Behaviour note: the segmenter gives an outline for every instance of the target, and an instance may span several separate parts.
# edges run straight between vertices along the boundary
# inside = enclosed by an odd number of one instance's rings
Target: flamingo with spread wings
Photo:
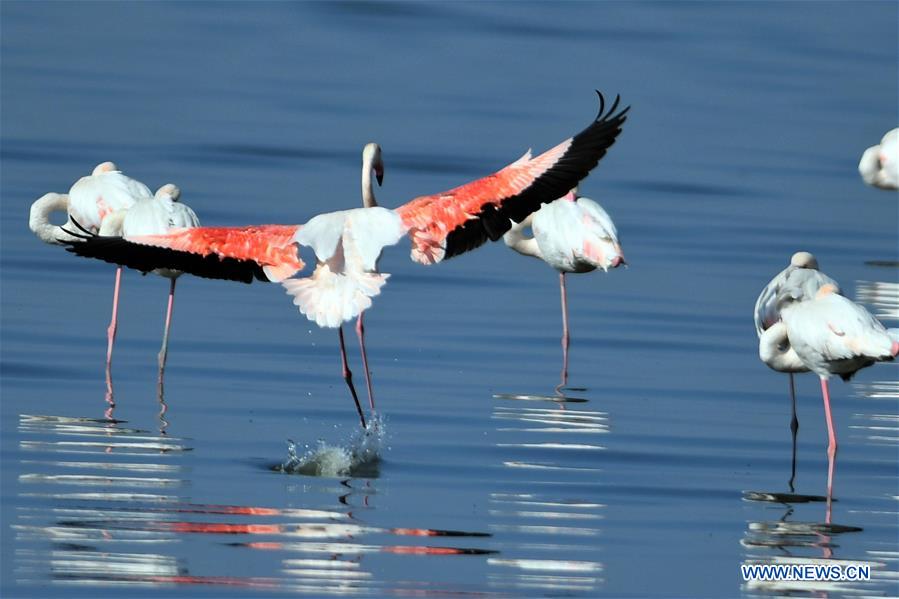
[[[413,262],[432,265],[501,238],[514,221],[519,222],[542,205],[563,196],[593,169],[619,135],[629,107],[619,110],[619,98],[607,109],[599,91],[600,109],[596,118],[584,130],[534,158],[530,151],[498,172],[445,192],[420,196],[394,209],[375,206],[320,214],[303,225],[267,225],[243,227],[202,227],[155,235],[115,237],[85,234],[83,240],[69,244],[69,251],[144,271],[167,267],[203,277],[249,282],[255,280],[281,282],[300,310],[308,319],[323,327],[337,328],[369,308],[390,275],[378,271],[377,263],[383,249],[409,237]],[[317,265],[309,277],[287,280],[305,267],[298,250],[303,246],[313,248]],[[357,400],[356,405],[364,428],[365,419]]]

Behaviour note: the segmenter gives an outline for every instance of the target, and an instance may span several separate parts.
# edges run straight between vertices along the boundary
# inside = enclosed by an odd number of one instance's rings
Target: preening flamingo
[[[568,368],[569,331],[565,274],[590,272],[599,268],[605,272],[626,263],[617,235],[617,230],[610,216],[599,204],[589,198],[577,196],[577,186],[564,196],[546,204],[519,223],[512,223],[511,229],[504,235],[504,242],[516,252],[542,260],[559,272],[563,331],[561,342],[563,350],[563,366],[559,390],[567,384]],[[524,231],[530,225],[534,237],[526,237]]]
[[[882,189],[893,190],[899,189],[899,128],[894,128],[886,133],[879,144],[866,149],[859,162],[858,169],[865,183]]]
[[[129,208],[113,213],[104,220],[100,228],[99,234],[105,236],[133,236],[163,234],[172,229],[181,229],[199,227],[198,217],[190,207],[180,202],[181,190],[175,184],[166,184],[159,188],[153,197],[140,198]],[[163,340],[158,359],[160,382],[165,368],[175,289],[177,279],[182,273],[177,270],[166,268],[153,269],[154,273],[170,279],[170,288],[167,307]],[[75,236],[80,234],[76,231],[68,231]]]
[[[829,460],[828,479],[828,500],[832,495],[833,467],[838,446],[831,413],[828,378],[835,373],[847,381],[859,370],[880,361],[892,360],[899,352],[899,331],[887,329],[863,307],[842,296],[835,284],[825,283],[809,296],[807,280],[789,278],[778,293],[776,303],[792,350],[806,368],[820,377],[829,440],[827,452]]]
[[[67,211],[69,219],[68,224],[75,220],[90,233],[99,233],[102,224],[107,217],[119,211],[132,207],[139,199],[153,197],[146,185],[123,174],[113,162],[103,162],[95,167],[91,175],[79,179],[71,188],[68,194],[48,193],[32,204],[28,226],[42,241],[52,244],[62,244],[76,240],[66,230],[49,222],[49,215],[56,211]],[[119,264],[116,273],[111,321],[107,331],[108,342],[106,363],[107,375],[110,369],[112,352],[117,329],[118,300],[121,283],[122,268]]]
[[[413,261],[430,265],[478,247],[489,239],[494,241],[543,204],[563,196],[594,168],[620,133],[628,108],[618,110],[619,99],[607,110],[601,93],[599,114],[587,128],[535,158],[528,152],[498,172],[445,192],[420,196],[395,209],[373,206],[318,215],[303,225],[267,225],[243,227],[203,227],[157,235],[113,237],[95,236],[69,246],[70,251],[145,271],[168,267],[204,277],[251,282],[255,280],[281,282],[305,268],[297,253],[300,246],[312,247],[318,264],[310,277],[283,282],[302,314],[322,327],[336,328],[367,310],[389,276],[376,270],[381,251],[407,235],[411,240]],[[357,400],[357,410],[364,427],[365,421]]]

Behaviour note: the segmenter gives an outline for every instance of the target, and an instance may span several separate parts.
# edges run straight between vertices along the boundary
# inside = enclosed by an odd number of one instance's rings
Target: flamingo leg
[[[830,402],[829,392],[827,379],[822,377],[821,380],[821,385],[824,402],[826,420],[828,429],[829,441],[827,450],[828,460],[828,473],[827,496],[828,504],[830,504],[832,496],[832,489],[835,458],[837,451],[837,442],[833,424]]]
[[[795,492],[794,484],[796,473],[796,462],[797,440],[797,436],[799,425],[796,410],[796,401],[794,379],[793,373],[789,373],[790,388],[792,407],[792,416],[790,426],[792,441],[792,447],[791,476],[789,480],[789,485],[791,492]]]
[[[118,303],[123,267],[118,265],[116,272],[113,303],[111,321],[107,331],[108,342],[106,363],[107,373],[110,369],[112,352],[117,329]]]
[[[161,350],[158,355],[159,373],[160,382],[161,381],[167,358],[167,349],[173,309],[173,304],[175,291],[176,279],[172,277],[170,285],[170,291],[168,301],[165,323],[165,327]]]
[[[558,389],[568,384],[568,351],[570,342],[568,322],[567,295],[564,272],[560,272],[560,283],[561,301],[563,332],[561,342],[563,353],[563,363],[561,377],[561,382]]]
[[[363,321],[364,311],[358,315],[356,326],[356,331],[360,346],[363,365],[366,381],[368,395],[371,411],[374,412],[375,408],[370,371],[368,366],[366,349],[364,339],[364,328]]]
[[[352,382],[352,374],[348,366],[342,324],[338,329],[340,346],[343,377],[349,388],[357,410],[363,429],[366,428],[366,424],[361,406],[357,396],[357,394]]]

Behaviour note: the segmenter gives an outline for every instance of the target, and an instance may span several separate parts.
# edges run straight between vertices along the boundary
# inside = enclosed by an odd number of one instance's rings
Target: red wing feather
[[[202,277],[250,282],[255,278],[262,281],[280,280],[293,275],[304,267],[293,240],[298,226],[276,225],[262,225],[242,227],[200,227],[174,230],[168,234],[139,236],[125,238],[93,235],[84,236],[84,241],[71,243],[67,249],[75,254],[125,266],[146,272],[161,268],[176,270]]]
[[[496,173],[445,192],[416,198],[396,209],[408,230],[412,241],[412,259],[425,264],[431,264],[478,247],[489,239],[495,241],[511,228],[510,220],[520,221],[539,207],[564,195],[591,171],[615,140],[626,118],[627,107],[616,113],[618,98],[606,113],[603,95],[598,92],[600,101],[600,111],[594,122],[579,134],[566,140],[535,158],[530,158],[530,152]]]

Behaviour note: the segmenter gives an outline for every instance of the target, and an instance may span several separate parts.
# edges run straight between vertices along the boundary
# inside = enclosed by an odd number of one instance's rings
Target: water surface
[[[800,431],[792,491],[788,380],[758,362],[751,313],[756,294],[798,248],[814,252],[825,270],[893,327],[896,317],[897,256],[897,195],[865,187],[855,171],[859,154],[897,123],[897,6],[893,3],[396,3],[3,3],[2,11],[2,180],[0,186],[2,248],[2,544],[2,596],[265,596],[281,594],[579,596],[724,596],[787,593],[896,595],[898,574],[897,364],[878,365],[833,388],[839,452],[831,523],[826,516],[826,434],[816,379],[798,377]],[[165,388],[156,386],[156,355],[162,332],[167,284],[157,277],[126,273],[113,371],[115,408],[110,412],[103,366],[114,269],[39,243],[25,227],[29,203],[47,191],[64,191],[96,163],[110,159],[153,188],[174,181],[205,224],[300,223],[319,212],[359,205],[359,153],[365,141],[381,142],[388,171],[378,199],[390,207],[492,172],[532,147],[539,152],[581,129],[594,117],[596,88],[633,106],[624,133],[580,191],[602,203],[617,222],[630,268],[568,278],[572,340],[569,388],[556,392],[561,365],[557,273],[496,244],[428,269],[410,262],[404,243],[385,254],[381,269],[394,275],[365,320],[382,432],[377,460],[339,477],[280,472],[291,439],[299,450],[352,446],[357,420],[340,374],[336,335],[301,318],[280,287],[184,279],[179,282]],[[743,585],[739,564],[796,560],[860,561],[874,568],[871,583],[815,587]],[[350,344],[357,382],[363,380],[354,343]]]

